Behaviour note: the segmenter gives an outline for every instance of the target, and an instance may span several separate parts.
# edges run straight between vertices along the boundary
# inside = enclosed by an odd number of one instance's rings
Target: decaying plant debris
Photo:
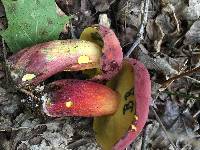
[[[107,16],[108,20],[104,20],[106,25],[110,19],[112,29],[114,30],[120,41],[125,55],[140,36],[141,23],[144,27],[142,37],[130,56],[139,60],[148,68],[151,75],[152,85],[152,104],[149,115],[149,119],[140,136],[132,143],[128,149],[183,149],[200,150],[200,129],[199,131],[200,115],[200,70],[198,69],[200,65],[200,25],[199,21],[200,9],[200,0],[190,0],[186,1],[178,0],[149,0],[148,9],[148,17],[145,24],[142,15],[144,8],[141,4],[146,4],[147,0],[139,1],[141,0],[111,0],[95,1],[84,0],[80,1],[62,0],[57,0],[57,4],[64,13],[73,15],[73,19],[68,27],[60,34],[60,39],[77,38],[86,26],[99,23],[99,16],[103,14]],[[6,46],[2,38],[1,51],[0,92],[0,149],[6,150],[15,149],[21,150],[32,149],[89,149],[101,149],[96,142],[94,136],[91,119],[69,117],[55,119],[44,117],[38,106],[37,97],[37,93],[30,93],[25,90],[20,91],[16,91],[13,85],[10,84],[8,75],[4,67],[6,63],[6,52]],[[70,78],[74,77],[79,78],[85,78],[78,73],[70,74],[55,75],[48,82],[62,78],[64,76]],[[6,29],[6,16],[1,3],[0,12],[0,21],[1,29]],[[36,96],[36,100],[33,96]]]

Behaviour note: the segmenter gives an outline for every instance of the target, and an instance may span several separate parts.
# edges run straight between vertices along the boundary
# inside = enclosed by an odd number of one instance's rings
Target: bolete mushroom
[[[118,109],[115,114],[107,116],[95,117],[94,120],[93,126],[95,133],[96,138],[98,143],[102,146],[104,150],[111,150],[109,149],[121,150],[125,149],[128,145],[132,143],[133,141],[141,131],[145,124],[148,117],[149,108],[149,104],[151,89],[150,79],[149,74],[146,68],[138,61],[134,59],[125,59],[123,62],[123,66],[122,68],[116,77],[109,81],[107,85],[120,94],[120,100]]]
[[[122,61],[122,50],[120,46],[119,42],[116,36],[112,30],[106,27],[100,25],[96,25],[86,29],[81,36],[81,40],[60,40],[43,43],[34,46],[29,48],[26,48],[15,54],[8,59],[8,62],[10,66],[11,75],[14,81],[18,84],[22,86],[29,85],[36,85],[41,82],[53,75],[64,70],[69,71],[74,71],[95,68],[99,68],[102,74],[106,74],[107,77],[110,78],[116,74],[119,69],[120,65]],[[87,32],[85,31],[96,31],[94,32]]]
[[[34,46],[29,48],[24,49],[14,55],[10,57],[8,61],[10,65],[11,75],[14,81],[18,84],[22,85],[31,84],[36,85],[42,81],[57,73],[65,70],[72,71],[82,70],[87,69],[99,67],[99,63],[101,54],[101,48],[96,44],[88,41],[80,40],[59,40],[57,41],[53,41],[40,44]]]
[[[10,65],[11,75],[14,81],[22,86],[31,85],[35,85],[55,74],[64,70],[69,71],[74,71],[95,68],[99,69],[100,73],[92,78],[92,80],[109,80],[107,86],[89,81],[84,81],[73,79],[69,79],[56,81],[46,86],[46,94],[42,96],[43,102],[43,109],[46,114],[53,117],[74,116],[95,117],[94,120],[93,127],[97,141],[105,150],[115,149],[116,150],[122,150],[128,146],[136,137],[140,132],[144,126],[148,116],[150,95],[151,91],[150,82],[150,78],[147,69],[140,62],[133,59],[125,59],[122,64],[122,50],[119,42],[113,31],[101,25],[95,25],[85,29],[81,35],[80,40],[53,41],[36,45],[25,49],[10,57],[8,61]]]
[[[95,132],[95,136],[97,141],[102,147],[105,150],[115,149],[116,150],[122,150],[126,148],[137,136],[141,131],[145,124],[148,116],[149,108],[149,102],[151,90],[150,78],[147,69],[140,62],[133,59],[125,59],[123,62],[123,66],[117,75],[112,80],[107,83],[107,88],[106,86],[89,81],[71,80],[66,80],[56,81],[47,86],[47,93],[45,97],[43,97],[44,101],[43,107],[46,114],[53,117],[72,116],[77,116],[94,117],[93,128]]]
[[[76,116],[91,117],[112,114],[117,110],[119,102],[119,94],[108,87],[94,82],[82,80],[70,79],[66,79],[64,80],[59,80],[49,84],[46,88],[47,93],[42,97],[44,101],[43,105],[44,111],[47,115],[53,117],[72,116]]]
[[[93,77],[94,80],[108,80],[110,79],[117,74],[120,69],[122,63],[123,57],[122,49],[120,45],[120,43],[115,34],[112,30],[104,26],[100,25],[93,25],[93,26],[86,28],[81,34],[80,39],[86,40],[89,41],[96,43],[101,46],[102,46],[102,55],[100,60],[101,68],[100,68],[102,72],[99,74]]]

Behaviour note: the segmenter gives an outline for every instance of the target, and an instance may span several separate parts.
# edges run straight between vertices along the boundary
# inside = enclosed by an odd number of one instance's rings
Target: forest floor
[[[140,60],[147,68],[151,76],[152,86],[152,98],[151,107],[148,120],[143,131],[133,143],[129,146],[128,150],[171,150],[175,149],[186,150],[200,150],[200,144],[200,68],[200,0],[149,0],[147,16],[147,18],[143,18],[142,12],[145,6],[141,5],[143,1],[137,0],[56,0],[57,4],[66,15],[74,16],[70,23],[69,30],[59,36],[61,39],[74,38],[79,37],[84,28],[93,24],[102,24],[110,27],[116,34],[122,46],[125,56],[128,52],[133,44],[137,45],[129,57]],[[9,85],[6,85],[6,75],[1,66],[0,77],[0,150],[54,150],[68,149],[81,150],[92,150],[101,149],[96,142],[92,128],[92,119],[77,117],[68,117],[52,119],[43,117],[37,113],[37,109],[32,107],[33,103],[27,99],[27,97],[17,92],[9,91]],[[4,24],[5,14],[2,3],[0,6],[0,23],[1,29]],[[136,39],[140,39],[138,43],[135,43]]]

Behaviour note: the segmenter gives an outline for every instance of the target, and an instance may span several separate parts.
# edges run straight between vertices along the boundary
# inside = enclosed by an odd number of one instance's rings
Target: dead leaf
[[[184,44],[191,44],[200,43],[200,20],[196,20],[198,21],[195,21],[188,32],[186,33],[185,37]]]

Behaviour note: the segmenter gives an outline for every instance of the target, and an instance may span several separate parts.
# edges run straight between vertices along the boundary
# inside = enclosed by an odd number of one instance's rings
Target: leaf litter
[[[200,66],[199,26],[200,6],[200,0],[194,0],[182,1],[180,0],[150,0],[149,7],[149,12],[147,25],[145,29],[144,38],[135,49],[131,56],[140,60],[150,70],[153,87],[152,98],[152,105],[157,113],[163,125],[163,127],[155,116],[152,110],[149,115],[149,119],[143,133],[137,139],[128,149],[174,149],[173,144],[179,149],[184,150],[188,149],[195,150],[200,149],[199,141],[200,135],[199,125],[200,121],[200,103],[199,98],[200,92],[200,78],[199,71],[175,79],[172,83],[168,85],[164,91],[159,91],[160,87],[169,79],[194,68]],[[20,96],[22,94],[10,93],[5,86],[5,76],[0,82],[2,87],[0,90],[0,115],[0,132],[1,136],[0,149],[51,149],[58,145],[62,148],[79,149],[100,149],[100,147],[96,144],[91,126],[91,119],[79,118],[73,118],[54,119],[44,118],[38,114],[39,110],[35,107],[32,100],[27,100],[26,96]],[[113,28],[117,34],[125,53],[128,51],[137,36],[138,30],[141,23],[141,1],[135,0],[124,1],[124,0],[117,1],[95,2],[91,3],[87,0],[82,2],[66,0],[68,1],[57,0],[57,3],[64,13],[74,15],[72,26],[69,26],[67,32],[60,35],[61,38],[72,37],[72,34],[79,38],[81,30],[87,26],[98,22],[98,18],[99,12],[106,14],[111,23],[111,28]],[[56,39],[63,28],[66,18],[64,19],[58,19],[59,27],[55,27],[56,31]],[[2,35],[6,42],[13,52],[21,47],[16,48],[16,43],[9,39]],[[22,40],[22,47],[29,45],[28,39],[20,38],[16,40]],[[1,10],[2,14],[1,21],[7,17],[9,28],[9,16]],[[19,34],[14,25],[6,35],[10,34],[14,31]],[[27,15],[29,23],[35,23],[31,17]],[[35,26],[31,24],[32,28],[27,30],[34,33]],[[51,7],[56,5],[49,1]],[[162,127],[167,131],[168,138]],[[49,41],[51,38],[42,37]],[[27,8],[23,4],[21,9]],[[3,23],[1,29],[5,27],[5,23]],[[56,15],[54,11],[50,16]]]

